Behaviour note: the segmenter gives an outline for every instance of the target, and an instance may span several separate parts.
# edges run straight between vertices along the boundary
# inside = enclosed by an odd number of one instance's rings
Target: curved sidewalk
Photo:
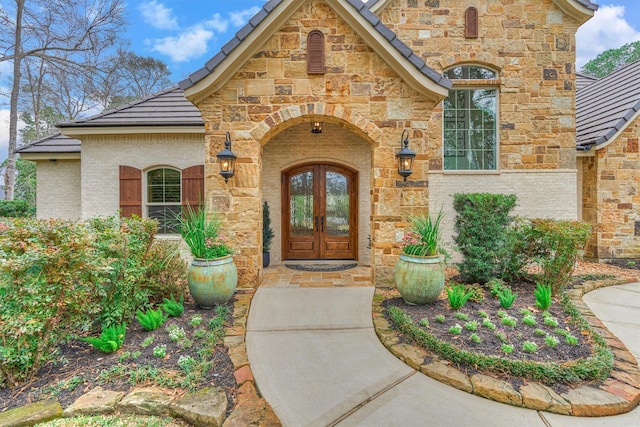
[[[493,402],[444,385],[415,371],[391,355],[382,345],[375,334],[371,318],[371,304],[374,287],[346,288],[276,288],[259,288],[253,299],[247,325],[247,352],[258,387],[285,426],[421,426],[428,425],[451,426],[640,426],[640,408],[620,416],[598,418],[578,418],[538,412]],[[585,296],[585,300],[614,333],[627,344],[636,358],[640,355],[640,283],[596,290]]]

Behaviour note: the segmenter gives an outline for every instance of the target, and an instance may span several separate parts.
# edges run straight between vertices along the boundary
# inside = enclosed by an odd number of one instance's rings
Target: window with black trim
[[[483,67],[469,65],[453,67],[444,72],[444,76],[454,81],[454,87],[449,91],[449,95],[443,102],[443,164],[444,170],[497,170],[497,163],[497,92],[495,81],[498,77],[497,72]],[[457,83],[456,80],[465,80]]]

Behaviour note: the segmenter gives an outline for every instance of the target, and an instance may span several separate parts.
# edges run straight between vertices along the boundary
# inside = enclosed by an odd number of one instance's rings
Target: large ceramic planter
[[[231,255],[213,260],[199,259],[197,258],[193,260],[188,270],[188,284],[190,293],[196,304],[202,308],[211,308],[218,304],[224,304],[231,298],[236,288],[238,279],[236,266]]]
[[[395,279],[397,288],[405,302],[416,305],[426,304],[435,301],[444,288],[445,278],[444,264],[440,256],[422,257],[409,255],[402,253],[396,265],[395,272]]]

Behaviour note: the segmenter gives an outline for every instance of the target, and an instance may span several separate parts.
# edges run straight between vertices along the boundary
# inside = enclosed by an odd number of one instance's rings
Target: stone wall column
[[[216,154],[224,148],[225,132],[214,132],[209,137],[209,159],[206,170],[205,190],[208,195],[209,207],[223,219],[222,232],[229,241],[234,251],[234,259],[238,269],[238,288],[254,288],[260,285],[262,273],[262,251],[261,247],[262,231],[261,198],[261,170],[260,143],[251,137],[250,133],[242,130],[235,131],[231,130],[232,150],[237,156],[235,175],[226,183],[219,173],[219,165]]]

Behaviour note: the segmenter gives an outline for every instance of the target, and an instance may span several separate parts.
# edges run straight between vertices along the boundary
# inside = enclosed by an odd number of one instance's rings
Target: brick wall
[[[124,135],[87,136],[82,139],[82,161],[81,218],[111,215],[116,214],[119,208],[119,165],[125,165],[144,170],[156,166],[167,166],[181,169],[203,163],[204,144],[203,135],[158,134],[154,135]]]
[[[36,209],[38,218],[58,218],[63,219],[76,220],[80,218],[81,208],[80,196],[81,190],[81,171],[80,160],[57,160],[53,162],[47,160],[45,161],[38,161],[36,169],[37,191]]]

